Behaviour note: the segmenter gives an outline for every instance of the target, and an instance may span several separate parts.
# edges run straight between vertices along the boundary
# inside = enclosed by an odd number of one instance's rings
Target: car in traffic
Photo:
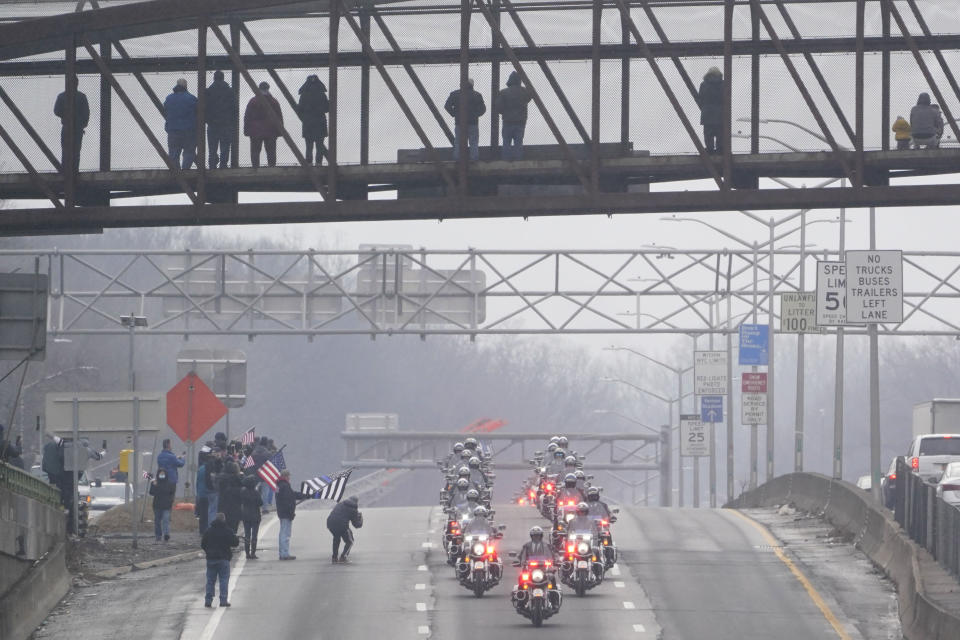
[[[90,508],[96,511],[105,511],[115,506],[125,504],[126,487],[125,483],[115,482],[103,482],[96,479],[89,487],[89,493],[91,497]]]
[[[949,504],[956,506],[960,506],[960,462],[953,462],[947,465],[942,476],[937,485],[936,494]]]
[[[881,492],[884,505],[891,510],[895,509],[896,498],[897,476],[896,472],[897,468],[897,463],[899,456],[892,458],[889,468],[886,473],[881,479]]]
[[[947,465],[953,462],[960,462],[960,434],[926,434],[915,437],[908,451],[906,457],[911,469],[915,473],[926,483],[935,484],[939,481]]]
[[[856,485],[858,488],[868,492],[872,490],[872,483],[871,476],[868,474],[859,476],[856,482]]]

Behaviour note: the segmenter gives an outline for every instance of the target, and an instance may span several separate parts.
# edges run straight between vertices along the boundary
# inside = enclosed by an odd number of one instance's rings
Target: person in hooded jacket
[[[704,131],[704,143],[708,153],[722,153],[723,114],[724,108],[724,82],[722,74],[717,67],[711,67],[705,75],[698,91],[697,102],[701,112],[701,121]]]
[[[168,143],[168,154],[174,164],[180,164],[182,154],[182,169],[189,169],[195,160],[197,143],[196,132],[196,112],[198,101],[196,97],[189,93],[186,79],[180,78],[164,102],[165,129],[167,133]]]
[[[257,476],[245,476],[242,482],[242,488],[240,492],[241,514],[244,531],[244,546],[247,559],[256,559],[257,540],[261,518],[261,507],[263,503],[261,496],[257,488]]]
[[[281,476],[277,482],[276,501],[276,513],[280,526],[278,546],[280,560],[295,560],[296,556],[290,555],[289,548],[290,538],[292,534],[292,522],[295,517],[297,500],[302,500],[310,497],[292,489],[290,485],[290,472],[287,468],[281,471]]]
[[[153,498],[154,521],[155,527],[155,539],[158,543],[162,539],[168,542],[170,538],[170,525],[171,511],[173,507],[176,485],[170,482],[165,469],[160,468],[149,487],[149,493]]]
[[[924,92],[919,94],[917,104],[911,109],[910,118],[910,124],[914,149],[927,148],[938,148],[943,131],[944,124],[939,107],[931,104],[929,93]]]
[[[475,161],[479,160],[479,118],[487,111],[482,95],[474,89],[473,79],[468,79],[466,99],[466,122],[462,123],[466,134],[468,151],[470,160]],[[455,119],[455,136],[453,150],[453,157],[455,161],[459,156],[459,132],[460,128],[459,117],[459,108],[460,90],[459,87],[450,93],[444,105],[444,109]]]
[[[326,87],[316,74],[310,74],[299,90],[300,95],[297,107],[297,113],[302,123],[302,135],[305,140],[305,157],[308,164],[312,162],[314,145],[316,147],[316,165],[322,165],[322,158],[328,153],[323,141],[328,135],[326,115],[329,109],[329,104]]]
[[[220,606],[229,608],[228,595],[228,589],[230,573],[230,561],[232,557],[232,547],[239,546],[239,538],[228,528],[224,513],[217,513],[206,532],[202,535],[201,548],[205,551],[207,564],[206,573],[205,607],[211,607],[215,591],[215,585],[219,577],[220,593]]]
[[[513,70],[506,83],[506,88],[500,91],[497,97],[497,108],[500,113],[502,121],[502,160],[523,159],[523,141],[527,116],[528,104],[532,98],[531,92],[523,86],[519,74]]]
[[[361,528],[363,523],[362,515],[358,508],[358,496],[350,496],[333,508],[328,516],[326,524],[333,537],[332,550],[332,563],[348,563],[347,557],[354,543],[354,537],[349,525],[353,524],[355,528]],[[344,544],[343,553],[338,555],[341,539]]]
[[[74,114],[74,140],[72,169],[76,172],[79,168],[80,155],[84,130],[88,126],[90,114],[89,103],[85,94],[76,90],[78,83],[76,76],[68,76],[68,82],[75,89]],[[54,107],[54,114],[61,119],[62,124],[61,135],[62,152],[61,157],[62,164],[66,169],[68,165],[66,153],[66,130],[69,117],[67,110],[67,92],[63,91],[57,96]]]
[[[253,167],[260,167],[260,150],[265,148],[268,166],[276,166],[276,150],[277,138],[282,135],[283,127],[283,118],[280,104],[270,93],[270,84],[262,81],[259,85],[260,93],[251,98],[246,108],[244,116],[244,134],[250,138],[251,163]]]
[[[242,475],[237,464],[229,460],[224,466],[224,471],[217,479],[217,484],[219,496],[218,501],[218,508],[225,516],[227,524],[231,531],[237,532],[241,518],[241,492],[242,486],[241,481]]]
[[[232,88],[224,79],[224,72],[217,69],[214,73],[214,80],[206,90],[205,97],[205,116],[207,127],[207,137],[209,164],[209,169],[222,168],[227,168],[230,156],[235,108],[234,94]]]

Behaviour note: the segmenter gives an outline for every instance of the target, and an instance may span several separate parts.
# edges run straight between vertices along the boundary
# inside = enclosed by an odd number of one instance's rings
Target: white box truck
[[[960,398],[935,398],[935,399],[914,405],[912,422],[914,438],[921,435],[940,433],[960,433]]]

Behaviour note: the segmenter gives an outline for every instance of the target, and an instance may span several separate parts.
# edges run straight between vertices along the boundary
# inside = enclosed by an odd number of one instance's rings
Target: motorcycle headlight
[[[532,571],[531,576],[532,581],[538,583],[543,581],[545,576],[544,572],[540,569],[536,569]]]
[[[577,550],[580,555],[584,555],[588,553],[590,549],[589,545],[585,542],[580,542],[578,545]]]
[[[477,543],[472,546],[473,555],[480,556],[484,554],[485,549],[484,545],[480,543]]]
[[[566,522],[570,522],[575,516],[575,514],[571,513],[567,513],[565,516],[565,518]]]

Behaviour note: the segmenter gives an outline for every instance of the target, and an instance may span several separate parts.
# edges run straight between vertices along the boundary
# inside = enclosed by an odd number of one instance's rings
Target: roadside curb
[[[134,571],[169,565],[201,558],[203,557],[203,551],[193,551],[187,553],[144,561],[103,570],[91,575],[94,577],[104,579],[109,579],[118,577]]]

